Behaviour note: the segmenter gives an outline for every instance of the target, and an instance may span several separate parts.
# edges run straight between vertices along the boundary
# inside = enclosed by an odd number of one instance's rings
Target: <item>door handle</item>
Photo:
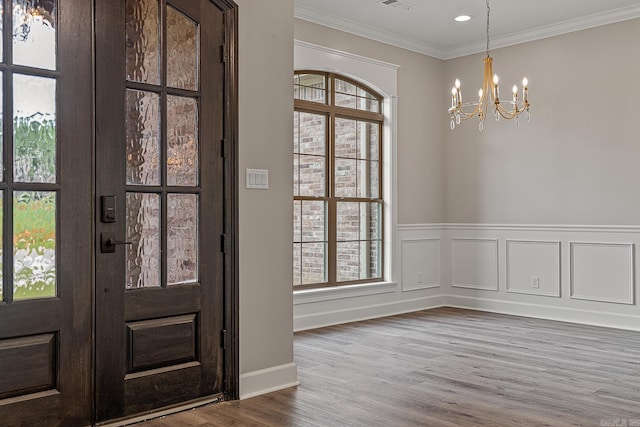
[[[115,253],[116,246],[121,245],[130,245],[135,242],[124,241],[120,241],[115,238],[115,233],[111,232],[103,232],[101,234],[100,245],[101,249],[101,253]]]

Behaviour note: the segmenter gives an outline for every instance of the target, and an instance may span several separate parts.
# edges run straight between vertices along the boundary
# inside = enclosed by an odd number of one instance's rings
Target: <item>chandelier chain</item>
[[[486,38],[486,47],[487,57],[491,56],[490,55],[490,47],[489,43],[490,37],[490,22],[489,18],[490,14],[490,9],[489,0],[486,0],[487,15]]]

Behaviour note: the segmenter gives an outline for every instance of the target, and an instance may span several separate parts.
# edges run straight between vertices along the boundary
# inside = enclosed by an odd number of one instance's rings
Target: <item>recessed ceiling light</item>
[[[470,16],[466,15],[460,15],[456,17],[453,19],[457,22],[465,22],[470,20],[471,18]]]

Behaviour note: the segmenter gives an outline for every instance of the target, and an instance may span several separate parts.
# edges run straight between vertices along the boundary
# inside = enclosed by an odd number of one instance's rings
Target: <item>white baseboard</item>
[[[297,378],[297,367],[295,363],[289,363],[281,365],[250,372],[240,375],[240,398],[241,400],[299,385]]]
[[[629,330],[640,331],[640,316],[628,315],[609,312],[577,309],[559,306],[555,307],[544,305],[471,297],[448,295],[444,298],[446,307],[460,308],[504,314],[566,322]]]
[[[294,332],[359,321],[411,312],[440,307],[444,306],[444,296],[440,295],[436,296],[408,299],[400,301],[394,301],[386,303],[360,306],[314,313],[306,315],[299,315],[294,317]]]

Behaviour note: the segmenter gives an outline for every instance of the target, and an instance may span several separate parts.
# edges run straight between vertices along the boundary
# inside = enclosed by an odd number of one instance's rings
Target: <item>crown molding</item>
[[[380,30],[379,28],[334,15],[325,13],[314,8],[296,5],[294,9],[294,16],[297,18],[362,37],[433,57],[443,59],[446,52],[433,45],[426,43],[391,32]]]
[[[445,60],[469,55],[484,52],[486,48],[486,41],[482,40],[472,43],[446,48],[430,44],[371,26],[341,17],[325,13],[314,8],[296,5],[294,14],[297,18],[377,41],[397,47]],[[640,18],[640,5],[634,5],[604,12],[585,16],[504,36],[491,38],[491,50],[578,31],[633,19]]]

